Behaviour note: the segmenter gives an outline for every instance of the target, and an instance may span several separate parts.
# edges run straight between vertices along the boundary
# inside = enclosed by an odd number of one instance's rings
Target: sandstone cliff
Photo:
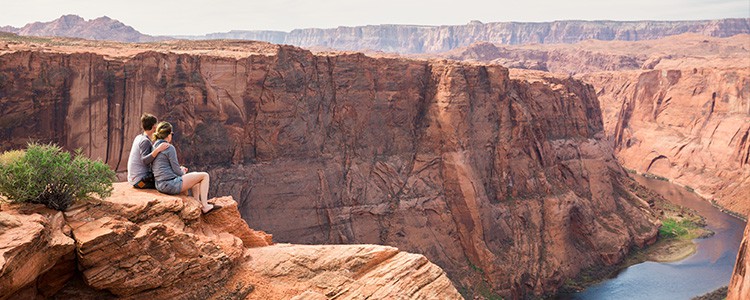
[[[270,235],[249,229],[238,213],[236,202],[230,196],[210,200],[225,207],[208,215],[201,215],[198,202],[189,197],[164,195],[157,192],[136,190],[125,183],[117,183],[112,197],[102,200],[89,200],[74,206],[64,213],[50,210],[40,205],[3,205],[0,211],[0,279],[0,299],[45,298],[107,299],[111,298],[144,299],[327,299],[333,296],[343,299],[456,299],[461,298],[442,270],[420,255],[406,253],[392,247],[369,245],[322,246],[272,245]],[[73,284],[76,277],[82,277],[84,285]]]
[[[71,52],[70,48],[47,46],[47,52],[11,50],[0,56],[0,107],[5,113],[0,131],[3,150],[21,146],[28,140],[54,141],[70,149],[81,147],[90,157],[100,157],[118,171],[124,171],[131,140],[138,132],[138,116],[147,110],[176,125],[176,144],[182,163],[212,173],[212,194],[231,195],[239,202],[240,212],[251,227],[273,233],[278,241],[311,244],[363,243],[383,244],[422,254],[446,270],[455,283],[470,290],[482,283],[508,297],[550,293],[583,268],[618,262],[633,246],[642,246],[656,237],[656,222],[647,204],[628,191],[626,181],[630,180],[614,158],[610,144],[605,141],[601,113],[593,88],[578,81],[541,76],[511,79],[506,68],[439,61],[373,58],[358,54],[317,55],[294,47],[235,42],[215,45],[217,56],[189,48],[198,45],[180,44],[170,49],[138,49],[141,53],[123,57]]]
[[[750,69],[740,67],[719,69],[711,68],[643,71],[588,75],[583,79],[595,83],[600,90],[602,103],[613,109],[609,125],[618,157],[624,165],[635,170],[668,178],[695,191],[701,195],[745,216],[750,212],[750,139]]]
[[[561,21],[532,23],[516,22],[497,22],[489,23],[473,22],[463,25],[426,26],[408,25],[374,25],[325,29],[296,29],[288,33],[283,33],[264,31],[243,31],[237,30],[226,33],[215,33],[204,36],[188,37],[197,39],[204,38],[247,39],[294,45],[302,47],[325,47],[340,50],[350,50],[355,51],[370,50],[403,53],[437,53],[468,46],[479,41],[501,44],[547,44],[574,43],[590,39],[607,41],[611,40],[634,41],[656,39],[684,33],[696,33],[708,36],[721,37],[750,33],[750,19],[725,19],[701,21]]]
[[[539,70],[573,75],[609,71],[664,69],[674,69],[698,67],[707,68],[724,68],[730,66],[737,68],[746,66],[748,62],[748,48],[750,44],[750,34],[739,34],[725,38],[716,38],[699,34],[687,33],[654,40],[640,41],[608,41],[586,40],[574,44],[534,45],[507,45],[485,42],[478,42],[468,46],[441,53],[417,55],[411,57],[439,58],[497,64],[512,68]]]
[[[500,63],[515,67],[573,74],[578,78],[593,85],[602,104],[604,128],[614,145],[620,162],[628,168],[668,178],[695,191],[744,216],[750,213],[750,140],[750,71],[750,36],[744,35],[721,39],[695,35],[684,35],[658,40],[633,43],[590,41],[573,45],[531,46],[510,47],[485,44],[479,44],[443,55],[455,59]]]
[[[750,299],[750,274],[747,274],[747,270],[750,269],[750,252],[748,248],[750,245],[748,245],[750,236],[750,222],[746,227],[744,234],[743,240],[742,240],[734,269],[728,289],[727,300],[735,300]]]

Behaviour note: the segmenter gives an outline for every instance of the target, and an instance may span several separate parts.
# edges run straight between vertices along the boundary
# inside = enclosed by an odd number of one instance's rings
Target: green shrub
[[[27,202],[44,204],[50,208],[58,210],[65,210],[77,199],[85,198],[92,192],[103,198],[110,196],[112,191],[112,183],[114,179],[114,172],[105,164],[99,161],[93,161],[87,158],[78,150],[74,158],[69,154],[56,145],[29,144],[26,151],[10,151],[0,155],[0,194],[6,197],[10,202]]]
[[[690,225],[685,221],[678,221],[672,218],[668,218],[662,221],[662,225],[659,229],[659,235],[666,238],[677,237],[682,236],[688,234],[688,229]]]
[[[655,179],[663,181],[667,181],[668,182],[670,181],[669,178],[668,178],[658,175],[650,173],[644,173],[643,176],[647,178]]]

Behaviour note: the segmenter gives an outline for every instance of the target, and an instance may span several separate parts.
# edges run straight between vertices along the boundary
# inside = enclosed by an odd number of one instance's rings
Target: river
[[[745,222],[722,212],[703,199],[683,188],[664,181],[635,176],[638,182],[660,194],[673,203],[694,209],[705,218],[708,228],[716,233],[712,237],[694,240],[697,245],[696,253],[678,262],[662,263],[650,261],[630,266],[622,271],[614,278],[604,281],[570,297],[565,297],[571,299],[670,299],[688,299],[705,294],[721,287],[728,285],[743,234]]]

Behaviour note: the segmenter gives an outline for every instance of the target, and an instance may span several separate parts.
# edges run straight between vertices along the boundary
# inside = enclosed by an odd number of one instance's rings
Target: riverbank
[[[705,218],[699,215],[696,210],[674,204],[659,194],[634,181],[630,189],[636,196],[647,201],[651,207],[658,215],[662,225],[656,242],[644,248],[633,248],[623,261],[615,265],[582,270],[576,278],[566,282],[560,290],[560,294],[571,294],[585,289],[590,286],[614,277],[623,270],[631,266],[648,261],[661,262],[672,262],[682,260],[694,254],[697,248],[693,239],[711,237],[714,233],[706,228]]]
[[[748,221],[748,216],[738,212],[729,209],[719,204],[716,199],[708,196],[695,190],[693,187],[676,182],[665,177],[649,173],[640,173],[632,169],[624,168],[629,174],[637,176],[641,176],[646,178],[658,180],[668,182],[671,184],[682,187],[687,191],[694,194],[708,202],[713,206],[723,212],[739,219],[746,222]]]
[[[725,286],[706,294],[696,297],[695,297],[690,300],[722,300],[727,298],[728,290],[728,288],[729,287]]]

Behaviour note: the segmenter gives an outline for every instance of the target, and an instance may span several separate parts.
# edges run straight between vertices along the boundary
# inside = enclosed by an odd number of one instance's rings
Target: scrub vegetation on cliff
[[[42,145],[31,143],[25,151],[15,150],[6,152],[0,155],[0,194],[12,202],[26,202],[43,204],[52,209],[63,211],[77,199],[86,197],[92,193],[104,198],[110,195],[115,174],[107,165],[99,161],[93,161],[84,156],[79,149],[74,156],[55,145]]]

